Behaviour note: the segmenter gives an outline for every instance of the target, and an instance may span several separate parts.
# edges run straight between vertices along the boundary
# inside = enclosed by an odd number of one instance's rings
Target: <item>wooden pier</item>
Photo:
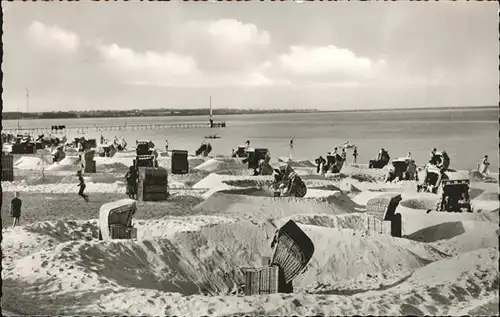
[[[106,131],[154,130],[175,129],[186,129],[209,128],[226,128],[226,122],[214,122],[212,123],[184,123],[162,124],[139,124],[111,125],[74,126],[61,126],[43,127],[25,128],[3,129],[1,133],[14,134],[25,134],[36,135],[48,133],[55,134],[70,132],[83,133],[95,131],[97,132]]]

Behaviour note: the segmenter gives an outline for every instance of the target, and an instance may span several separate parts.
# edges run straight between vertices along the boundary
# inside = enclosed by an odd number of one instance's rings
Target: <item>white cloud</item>
[[[200,70],[213,72],[230,71],[240,71],[244,70],[248,71],[269,57],[266,55],[270,52],[271,36],[267,31],[259,29],[255,24],[245,23],[232,19],[219,19],[221,20],[199,21],[190,21],[176,29],[172,35],[174,49],[183,54],[191,54],[196,60]]]
[[[31,40],[36,44],[46,49],[59,50],[71,52],[75,52],[79,46],[79,37],[75,34],[69,31],[63,29],[55,25],[53,26],[47,26],[40,22],[36,21],[31,23],[28,29],[28,34]]]
[[[195,60],[189,56],[182,56],[169,51],[163,52],[145,51],[147,52],[137,52],[129,48],[120,47],[116,44],[98,44],[97,48],[101,54],[110,70],[124,76],[127,81],[143,83],[152,82],[169,83],[182,82],[182,79],[197,75],[198,72]]]
[[[324,75],[326,74],[339,75],[343,78],[348,77],[364,77],[373,75],[374,72],[385,66],[385,60],[380,60],[375,62],[367,58],[359,57],[353,52],[347,49],[337,47],[333,45],[327,45],[329,46],[315,47],[291,46],[289,52],[278,57],[280,65],[285,70],[291,73],[299,75]]]
[[[270,67],[270,62],[266,62],[253,68],[249,71],[245,70],[221,72],[202,72],[197,66],[197,62],[192,56],[182,55],[170,51],[162,52],[151,51],[139,52],[129,48],[121,47],[116,44],[104,44],[97,42],[89,42],[89,44],[94,46],[100,54],[108,70],[125,83],[133,85],[146,86],[175,87],[217,87],[260,86],[280,84],[286,83],[286,81],[271,79],[263,73]]]
[[[207,22],[207,33],[226,45],[238,46],[249,45],[269,45],[271,41],[270,34],[266,31],[260,31],[255,24],[246,24],[234,19],[222,19],[217,21],[211,21]]]

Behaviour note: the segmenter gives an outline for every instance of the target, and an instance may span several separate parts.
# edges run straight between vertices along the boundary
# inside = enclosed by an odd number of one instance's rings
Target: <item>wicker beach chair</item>
[[[314,245],[308,236],[298,227],[296,223],[291,220],[278,230],[278,231],[275,237],[273,254],[270,265],[278,265],[282,271],[284,283],[290,283],[299,273],[303,271],[312,257],[314,250]]]

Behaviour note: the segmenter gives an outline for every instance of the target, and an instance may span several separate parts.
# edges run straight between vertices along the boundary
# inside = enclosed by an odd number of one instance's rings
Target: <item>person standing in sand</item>
[[[168,151],[169,145],[168,140],[165,140],[165,151],[167,157],[168,155]]]
[[[78,177],[79,181],[79,184],[76,186],[80,187],[78,194],[79,196],[83,197],[86,202],[88,202],[88,195],[84,194],[84,191],[86,187],[82,174],[81,170],[77,172]]]
[[[292,161],[293,153],[293,146],[294,148],[293,140],[294,142],[293,137],[290,141],[289,145],[290,149],[289,157],[289,161]]]
[[[357,147],[355,145],[353,152],[353,162],[354,164],[357,163],[357,159],[358,155]]]
[[[128,171],[125,176],[125,177],[127,184],[127,195],[132,199],[136,199],[137,197],[137,192],[138,190],[137,185],[138,179],[138,175],[134,166],[130,166]]]
[[[10,215],[14,218],[12,227],[15,227],[16,225],[20,226],[20,221],[22,202],[20,198],[19,200],[19,192],[15,192],[15,197],[12,199],[11,204]]]

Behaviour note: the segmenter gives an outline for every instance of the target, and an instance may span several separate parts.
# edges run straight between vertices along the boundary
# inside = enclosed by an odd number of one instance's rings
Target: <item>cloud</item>
[[[380,70],[386,66],[385,60],[374,61],[368,58],[358,56],[350,50],[332,45],[326,46],[309,47],[299,46],[291,46],[288,52],[279,56],[277,59],[280,67],[287,73],[295,77],[302,76],[305,78],[318,78],[335,81],[356,78],[360,79],[373,77]]]
[[[260,31],[255,24],[246,24],[234,19],[223,19],[215,21],[211,21],[207,23],[207,33],[211,35],[221,43],[232,46],[252,46],[269,45],[271,41],[270,34],[266,31]]]
[[[198,71],[195,60],[189,56],[183,56],[169,51],[161,52],[149,51],[141,52],[137,52],[129,48],[121,47],[116,44],[97,44],[97,49],[101,54],[106,65],[110,71],[114,72],[124,79],[129,83],[153,83],[157,82],[165,85],[174,84],[198,75]]]
[[[79,46],[79,37],[74,33],[63,29],[56,25],[52,26],[47,26],[42,23],[38,21],[33,21],[28,28],[28,35],[32,42],[41,47],[48,49],[59,51],[76,52]]]
[[[219,19],[221,20],[198,21],[189,21],[179,27],[172,36],[175,48],[180,53],[192,55],[197,61],[199,69],[203,71],[214,72],[220,72],[250,70],[256,65],[260,64],[263,60],[267,59],[270,52],[271,38],[269,32],[260,29],[254,24],[248,23],[244,23],[234,19]]]
[[[274,80],[263,74],[270,66],[269,62],[258,65],[250,70],[239,70],[220,72],[206,72],[200,70],[197,65],[197,61],[191,56],[178,54],[171,51],[158,52],[154,51],[147,51],[141,52],[114,44],[104,44],[97,42],[89,42],[97,49],[106,68],[125,84],[143,86],[196,88],[197,87],[233,87],[266,86],[286,83],[282,80]]]

